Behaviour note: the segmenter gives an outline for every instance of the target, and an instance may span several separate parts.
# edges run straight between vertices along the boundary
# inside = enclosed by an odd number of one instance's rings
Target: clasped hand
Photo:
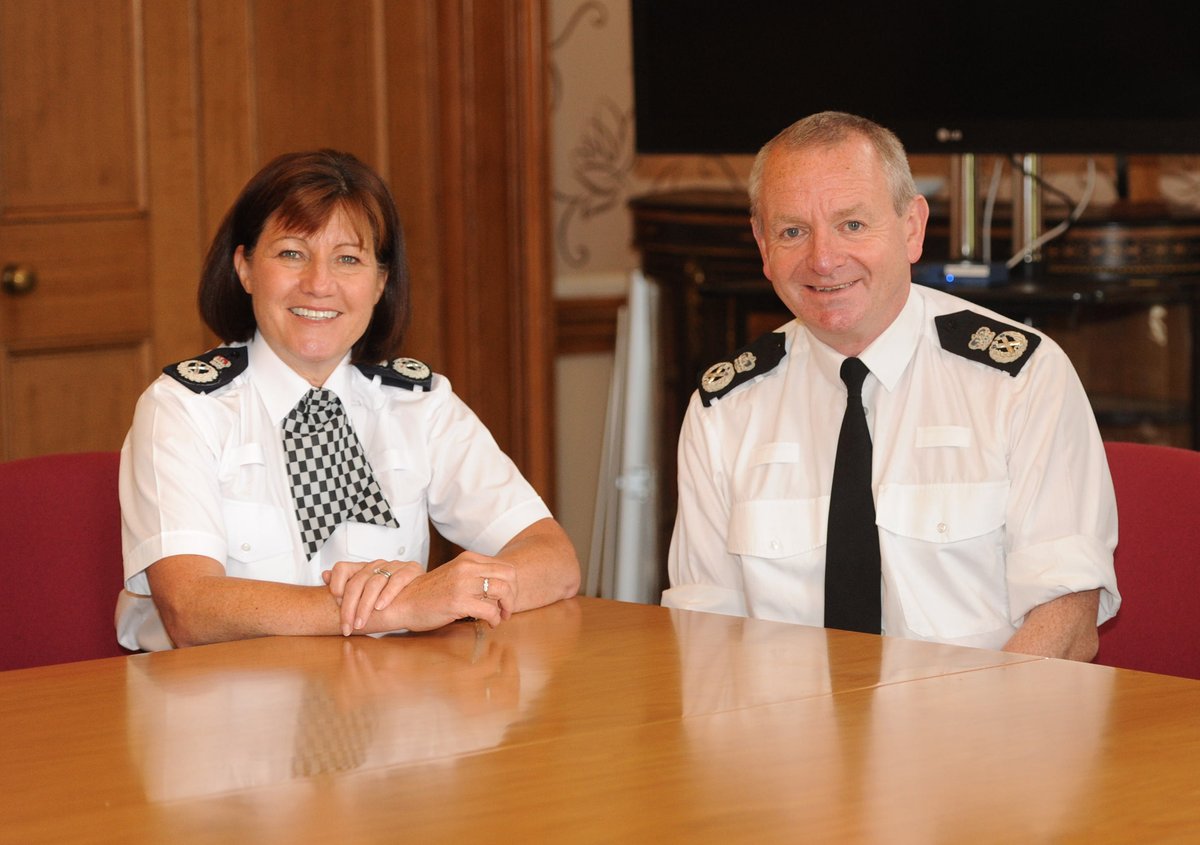
[[[470,551],[465,553],[427,573],[414,561],[339,562],[321,575],[340,607],[340,624],[343,635],[404,629],[416,631],[431,630],[465,617],[481,619],[493,627],[510,617],[516,606],[517,592],[517,570],[512,564]]]

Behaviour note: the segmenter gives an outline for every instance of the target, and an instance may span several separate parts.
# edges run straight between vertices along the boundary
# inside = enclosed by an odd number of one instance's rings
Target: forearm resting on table
[[[147,570],[152,595],[168,635],[178,647],[272,635],[339,635],[344,634],[338,598],[325,586],[305,586],[229,577],[219,562],[205,556],[181,555],[160,559]],[[514,611],[536,608],[574,595],[579,589],[580,571],[574,548],[558,523],[548,517],[527,527],[506,544],[497,557],[519,569],[520,586]],[[390,613],[371,613],[355,634],[379,633],[403,627],[400,609]]]
[[[1036,607],[1027,614],[1023,624],[1004,647],[1004,651],[1084,661],[1090,661],[1098,650],[1097,618],[1099,602],[1099,588],[1083,592],[1066,594]]]
[[[494,557],[518,568],[520,585],[515,612],[536,608],[576,595],[580,585],[580,567],[573,545],[560,525],[553,518],[546,518],[532,524],[513,537]]]
[[[204,556],[182,555],[162,559],[146,570],[152,594],[167,633],[178,647],[272,635],[335,635],[341,633],[338,603],[325,586],[312,587],[230,577],[216,560]],[[369,626],[358,633],[378,633]]]

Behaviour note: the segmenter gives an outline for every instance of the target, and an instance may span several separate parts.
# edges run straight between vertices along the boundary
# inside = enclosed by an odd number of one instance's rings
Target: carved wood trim
[[[625,304],[625,297],[563,298],[554,301],[556,330],[555,353],[559,356],[613,352],[615,348],[618,309]]]
[[[438,4],[442,242],[441,314],[445,368],[456,388],[545,499],[553,501],[553,339],[550,290],[548,111],[544,8],[541,0],[515,0],[511,3],[460,0]]]

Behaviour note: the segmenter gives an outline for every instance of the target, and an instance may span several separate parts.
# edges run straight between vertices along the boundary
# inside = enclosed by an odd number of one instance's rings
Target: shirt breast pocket
[[[428,538],[427,510],[423,499],[406,504],[389,506],[398,527],[352,522],[346,524],[346,546],[349,559],[354,561],[393,560],[413,560],[424,562],[427,556]]]
[[[821,625],[823,618],[823,585],[822,552],[825,544],[829,497],[756,500],[738,503],[732,508],[726,550],[741,559],[747,608],[755,617]]]
[[[293,569],[293,553],[289,517],[281,508],[260,503],[225,500],[223,504],[227,541],[228,575],[266,580],[282,580]]]
[[[919,485],[889,484],[881,487],[877,501],[877,521],[888,569],[884,576],[897,592],[908,628],[922,636],[939,639],[954,639],[996,630],[1009,624],[1004,546],[1004,532],[1009,485],[1007,481]]]

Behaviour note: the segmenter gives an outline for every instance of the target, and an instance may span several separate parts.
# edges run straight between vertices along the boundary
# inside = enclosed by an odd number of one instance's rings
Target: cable
[[[1041,235],[1012,256],[1006,263],[1006,267],[1011,270],[1042,246],[1065,233],[1080,217],[1090,201],[1094,191],[1096,170],[1094,158],[1089,158],[1087,163],[1088,167],[1088,176],[1084,192],[1079,202],[1064,221]],[[1033,178],[1039,185],[1064,199],[1070,206],[1070,198],[1062,191],[1048,184],[1039,176],[1029,173],[1024,167],[1020,167],[1014,159],[1014,163],[1026,177]]]
[[[1019,157],[1015,155],[1010,155],[1010,161],[1013,167],[1027,177],[1034,179],[1042,189],[1058,196],[1066,206],[1071,207],[1074,201],[1067,193],[1048,182],[1039,174],[1032,173],[1024,167]],[[1089,163],[1094,164],[1089,158]]]
[[[993,214],[1003,168],[1003,159],[997,158],[994,163],[992,176],[989,185],[985,202],[983,217],[981,223],[983,233],[982,240],[982,262],[989,267],[991,263],[991,230]]]

